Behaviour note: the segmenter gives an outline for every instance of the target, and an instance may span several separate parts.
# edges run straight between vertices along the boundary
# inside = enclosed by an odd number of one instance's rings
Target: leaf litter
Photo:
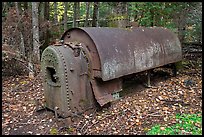
[[[177,113],[184,114],[182,113],[194,114],[198,112],[202,112],[202,80],[201,75],[202,71],[201,67],[196,69],[196,73],[194,73],[195,69],[184,68],[179,70],[179,74],[175,77],[171,76],[171,75],[167,78],[159,73],[166,70],[159,69],[154,71],[155,73],[151,79],[152,88],[141,88],[141,81],[145,83],[146,76],[140,77],[136,77],[124,83],[124,88],[119,99],[111,103],[111,106],[89,114],[83,114],[70,125],[66,124],[63,120],[56,119],[54,113],[46,109],[43,109],[45,101],[44,99],[41,73],[34,80],[26,76],[7,77],[3,78],[2,103],[2,134],[7,135],[23,135],[32,134],[36,135],[57,134],[68,135],[66,134],[86,135],[90,134],[111,135],[115,134],[124,135],[134,134],[141,135],[145,135],[148,130],[155,124],[166,124],[170,125],[176,123],[175,116]],[[36,105],[39,105],[42,109],[42,111],[36,112]]]

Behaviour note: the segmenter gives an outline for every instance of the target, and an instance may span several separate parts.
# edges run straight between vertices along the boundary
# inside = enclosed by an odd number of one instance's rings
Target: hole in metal
[[[47,67],[46,72],[47,70],[48,76],[47,74],[48,78],[49,79],[53,82],[56,83],[57,82],[56,73],[55,69],[50,67]]]

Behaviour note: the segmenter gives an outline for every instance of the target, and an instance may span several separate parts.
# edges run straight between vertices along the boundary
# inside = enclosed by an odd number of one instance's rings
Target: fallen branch
[[[164,102],[172,104],[179,103],[183,105],[191,105],[188,103],[183,102],[185,101],[179,100],[167,100],[163,99],[160,101],[166,101]]]
[[[32,71],[28,66],[23,63],[27,63],[27,62],[17,58],[13,58],[13,59],[18,60],[21,64],[22,62],[22,66],[23,65],[30,71]]]
[[[159,112],[155,112],[153,113],[147,114],[147,116],[153,116],[158,117],[156,116],[160,117],[158,116],[164,116],[162,115],[156,114]]]
[[[158,115],[148,114],[148,116],[159,117],[164,116],[162,115]]]

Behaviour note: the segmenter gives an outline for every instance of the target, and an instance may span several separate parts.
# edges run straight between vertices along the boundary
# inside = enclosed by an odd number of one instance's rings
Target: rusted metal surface
[[[95,70],[100,70],[100,65],[101,67],[100,62],[98,52],[95,45],[92,40],[90,36],[85,32],[81,29],[71,29],[69,30],[63,34],[62,38],[60,39],[63,40],[64,45],[65,44],[71,43],[72,44],[83,44],[81,45],[88,49],[88,52],[89,50],[92,65],[92,69]]]
[[[57,111],[61,116],[66,117],[70,116],[76,112],[82,112],[87,109],[95,106],[96,101],[102,106],[114,100],[112,93],[116,93],[122,90],[122,81],[121,77],[147,70],[168,64],[180,61],[182,58],[181,46],[179,41],[175,34],[168,30],[163,28],[147,28],[141,27],[129,29],[115,28],[96,28],[92,27],[90,28],[74,28],[70,29],[64,33],[61,39],[61,43],[58,43],[57,46],[50,46],[46,48],[42,55],[41,66],[44,77],[43,83],[45,91],[45,98],[47,107]]]
[[[94,49],[94,53],[99,54],[91,57],[95,60],[93,65],[96,61],[98,65],[94,68],[101,70],[101,78],[105,81],[121,77],[122,76],[131,74],[143,71],[170,63],[176,62],[182,59],[180,42],[179,41],[175,34],[166,29],[162,28],[146,28],[140,27],[131,29],[111,28],[96,28],[93,27],[89,28],[74,28],[69,30],[64,34],[62,38],[66,41],[74,41],[85,42],[87,46],[89,46]],[[70,38],[65,38],[68,32],[69,34]]]
[[[108,81],[102,81],[102,79],[93,79],[95,80],[91,80],[91,82],[94,94],[97,101],[100,105],[101,106],[102,106],[114,100],[113,95],[112,97],[111,93],[116,92],[118,92],[122,90],[122,80],[120,79],[116,79]]]
[[[160,64],[161,66],[165,64],[168,64],[180,61],[181,60],[182,60],[182,51],[180,42],[178,38],[174,33],[167,29],[166,28],[154,27],[149,28],[141,27],[141,28],[145,34],[146,35],[148,36],[150,40],[155,41],[151,43],[158,44],[159,44],[163,50],[164,58],[164,64]],[[138,31],[137,28],[133,28],[132,30],[134,31]]]
[[[88,64],[86,59],[82,50],[80,50],[78,55],[74,54],[76,48],[72,48],[69,46],[50,46],[43,52],[41,64],[44,80],[43,82],[46,104],[47,107],[53,110],[57,107],[58,108],[58,112],[62,117],[66,117],[70,116],[76,112],[82,112],[88,108],[95,106],[94,102],[94,98],[91,87],[90,83],[88,80]]]

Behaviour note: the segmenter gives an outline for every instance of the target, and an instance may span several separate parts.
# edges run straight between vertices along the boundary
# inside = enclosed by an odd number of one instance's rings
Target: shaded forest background
[[[67,29],[74,27],[119,27],[123,28],[144,26],[145,27],[151,27],[155,26],[168,28],[177,34],[183,46],[187,43],[192,43],[202,45],[202,2],[2,2],[2,53],[3,63],[2,61],[3,70],[2,68],[3,75],[30,74],[35,75],[39,67],[40,55],[47,46],[56,42]]]

